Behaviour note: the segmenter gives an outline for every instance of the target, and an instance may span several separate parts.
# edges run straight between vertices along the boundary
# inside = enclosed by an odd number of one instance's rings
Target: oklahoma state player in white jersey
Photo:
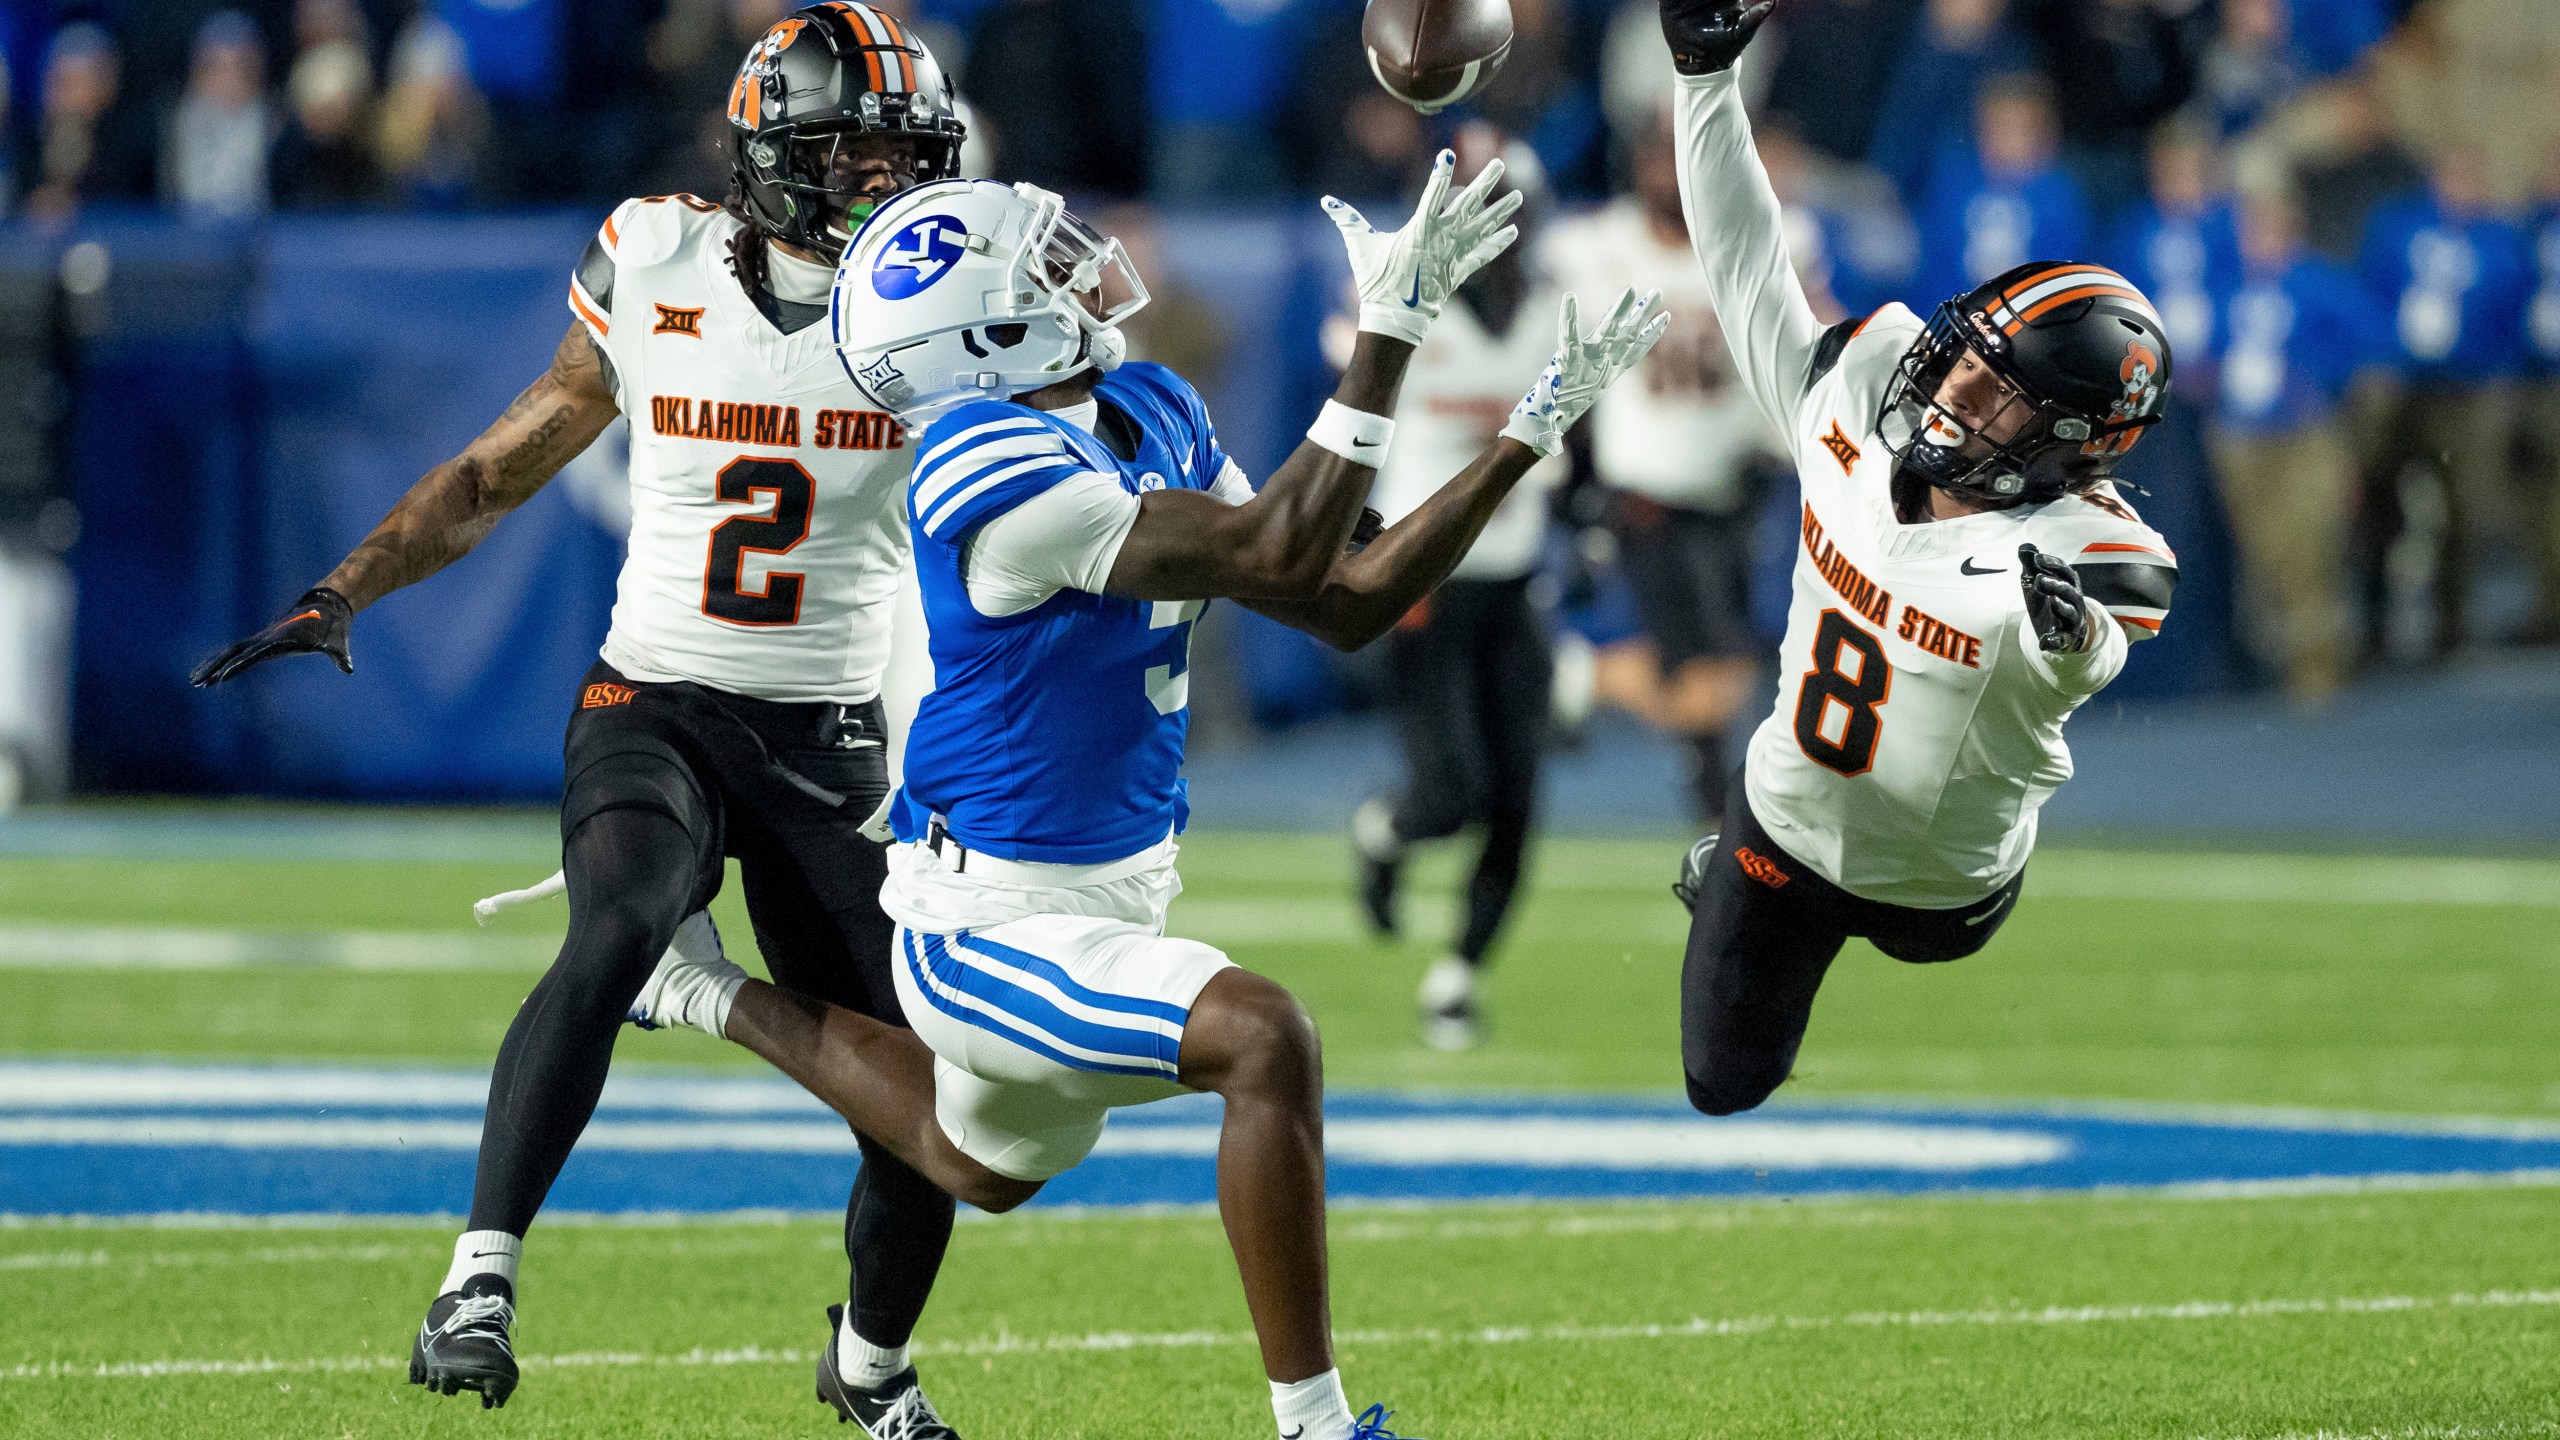
[[[729,96],[732,187],[722,204],[679,195],[617,206],[577,266],[566,297],[575,317],[548,372],[460,456],[423,477],[374,533],[281,622],[202,666],[198,683],[215,684],[276,655],[318,650],[346,669],[352,613],[458,559],[620,414],[629,417],[633,525],[603,658],[570,692],[562,839],[572,924],[558,960],[518,1013],[497,1056],[468,1228],[412,1347],[411,1382],[503,1404],[519,1379],[510,1336],[522,1239],[597,1102],[620,1023],[657,960],[722,885],[724,855],[737,857],[760,951],[784,987],[902,1025],[879,889],[887,871],[882,846],[859,833],[888,790],[879,694],[906,534],[901,505],[913,457],[896,422],[864,401],[838,363],[826,319],[835,258],[870,208],[918,183],[954,174],[964,133],[948,82],[923,46],[883,11],[834,0],[786,16],[748,52]],[[947,1438],[906,1356],[950,1234],[953,1200],[896,1157],[865,1139],[845,1231],[854,1280],[818,1363],[818,1397],[877,1437]]]
[[[1787,447],[1803,482],[1800,539],[1776,708],[1755,734],[1721,833],[1691,850],[1678,889],[1694,913],[1683,979],[1684,1067],[1693,1104],[1717,1115],[1756,1107],[1788,1074],[1825,969],[1853,935],[1906,962],[1950,961],[1980,950],[2007,914],[2023,878],[2041,805],[2072,772],[2063,722],[2122,669],[2130,642],[2158,632],[2177,577],[2169,546],[2128,508],[2107,478],[2113,463],[2162,413],[2171,357],[2154,307],[2118,274],[2090,265],[2032,263],[1945,304],[1927,325],[1898,304],[1826,331],[1813,314],[1787,258],[1776,197],[1758,161],[1730,65],[1772,6],[1661,0],[1676,67],[1681,189],[1693,241],[1743,385]]]

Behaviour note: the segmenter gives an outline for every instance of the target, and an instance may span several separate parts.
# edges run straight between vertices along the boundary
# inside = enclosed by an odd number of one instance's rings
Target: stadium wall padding
[[[560,726],[607,622],[621,541],[594,483],[554,482],[452,570],[368,609],[355,628],[352,678],[313,657],[272,664],[217,692],[186,687],[193,663],[270,619],[349,551],[422,472],[456,452],[541,372],[569,322],[563,285],[597,217],[555,213],[462,217],[285,217],[254,229],[210,230],[142,214],[97,217],[50,241],[0,247],[0,264],[58,264],[70,246],[96,243],[112,258],[103,290],[85,304],[72,433],[83,536],[70,555],[79,589],[74,688],[75,781],[84,791],[250,793],[308,797],[539,800],[557,794]],[[1280,463],[1333,382],[1316,346],[1317,324],[1343,279],[1337,240],[1314,208],[1097,218],[1150,232],[1140,257],[1164,306],[1188,305],[1189,346],[1227,447],[1257,477]],[[2216,689],[2231,682],[2225,541],[2206,479],[2184,479],[2177,443],[2137,452],[2157,468],[2147,509],[2188,561],[2177,626],[2122,683],[2124,695]],[[1230,629],[1246,699],[1257,716],[1280,724],[1329,712],[1340,702],[1334,662],[1306,637],[1249,618]]]

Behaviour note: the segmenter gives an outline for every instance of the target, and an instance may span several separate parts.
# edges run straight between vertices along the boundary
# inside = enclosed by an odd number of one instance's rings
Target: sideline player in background
[[[1696,249],[1742,384],[1789,447],[1802,479],[1803,513],[1777,707],[1756,733],[1721,832],[1692,847],[1677,888],[1693,914],[1682,982],[1683,1063],[1692,1103],[1714,1115],[1754,1108],[1787,1078],[1825,971],[1849,937],[1864,937],[1892,958],[1922,964],[1976,953],[2006,919],[2021,884],[2042,803],[2072,773],[2063,722],[2122,669],[2130,642],[2157,632],[2170,604],[2177,568],[2165,542],[2124,504],[2109,479],[2113,464],[2164,411],[2171,355],[2152,304],[2118,274],[2092,265],[2030,263],[1945,304],[1926,326],[1899,304],[1825,330],[1788,263],[1777,199],[1756,156],[1732,65],[1773,5],[1661,0],[1660,17],[1675,60],[1682,192]]]
[[[1187,804],[1182,780],[1190,632],[1207,599],[1226,595],[1345,649],[1373,640],[1453,569],[1507,494],[1661,330],[1631,292],[1587,338],[1566,300],[1562,346],[1494,441],[1429,502],[1348,554],[1412,349],[1461,281],[1512,240],[1495,164],[1451,198],[1452,157],[1443,151],[1412,223],[1382,234],[1334,200],[1361,300],[1360,338],[1333,401],[1258,494],[1222,449],[1197,391],[1162,366],[1114,363],[1120,322],[1145,299],[1118,246],[1088,231],[1047,191],[969,181],[923,188],[881,209],[846,255],[836,294],[847,368],[923,433],[908,506],[937,679],[910,732],[884,904],[899,921],[900,984],[913,1034],[753,981],[716,954],[679,947],[644,991],[635,1018],[692,1025],[747,1045],[970,1203],[998,1211],[1023,1203],[1093,1149],[1110,1109],[1202,1090],[1224,1098],[1217,1190],[1284,1440],[1346,1440],[1383,1434],[1383,1406],[1353,1418],[1333,1358],[1325,1239],[1320,1056],[1313,1025],[1289,992],[1202,944],[1163,935]]]
[[[1398,933],[1397,892],[1409,845],[1451,837],[1470,823],[1483,827],[1481,848],[1467,882],[1457,938],[1424,975],[1418,994],[1422,1039],[1436,1050],[1470,1049],[1481,1037],[1477,981],[1518,888],[1531,836],[1550,707],[1552,642],[1530,589],[1543,557],[1549,501],[1568,467],[1559,457],[1539,464],[1515,486],[1448,578],[1401,619],[1387,638],[1391,693],[1406,773],[1393,798],[1375,797],[1361,805],[1352,824],[1363,910],[1379,934]],[[1394,415],[1399,439],[1377,474],[1370,503],[1388,523],[1405,518],[1472,462],[1509,421],[1518,375],[1544,363],[1555,339],[1546,322],[1559,294],[1528,261],[1526,244],[1505,251],[1465,282],[1414,353]],[[1532,152],[1509,153],[1496,129],[1478,122],[1457,135],[1458,177],[1468,181],[1501,153],[1525,200],[1519,228],[1530,235],[1544,195]],[[1339,364],[1349,362],[1351,316],[1326,336]]]
[[[606,221],[572,277],[570,327],[549,370],[462,454],[423,477],[369,538],[281,621],[202,666],[196,683],[214,685],[279,654],[319,651],[347,670],[353,612],[458,560],[622,413],[631,416],[632,533],[602,658],[582,681],[567,730],[562,829],[571,924],[560,956],[512,1021],[495,1063],[469,1224],[413,1348],[411,1381],[503,1405],[519,1378],[510,1340],[521,1241],[597,1103],[625,1011],[686,918],[708,904],[723,882],[723,853],[737,857],[760,950],[777,981],[891,1024],[904,1024],[890,971],[890,923],[879,907],[883,847],[858,833],[888,792],[879,694],[906,535],[898,510],[912,456],[896,423],[846,382],[826,324],[833,257],[870,209],[916,184],[953,175],[964,133],[940,68],[894,19],[864,4],[804,8],[775,25],[747,55],[730,97],[732,188],[724,206],[682,195],[624,202]],[[819,1396],[875,1436],[946,1436],[907,1363],[907,1344],[948,1244],[954,1202],[896,1156],[866,1139],[845,1220],[852,1297],[819,1361]]]
[[[1640,672],[1627,675],[1615,645],[1600,658],[1599,698],[1622,706],[1687,744],[1692,797],[1702,821],[1711,827],[1723,813],[1731,764],[1725,733],[1751,700],[1763,648],[1751,625],[1749,586],[1759,476],[1776,445],[1751,398],[1739,385],[1695,258],[1682,206],[1668,103],[1631,155],[1633,191],[1592,214],[1559,224],[1546,243],[1550,267],[1563,284],[1585,290],[1601,279],[1661,290],[1672,328],[1627,384],[1604,396],[1588,423],[1593,470],[1611,492],[1606,519],[1648,638],[1629,645]]]

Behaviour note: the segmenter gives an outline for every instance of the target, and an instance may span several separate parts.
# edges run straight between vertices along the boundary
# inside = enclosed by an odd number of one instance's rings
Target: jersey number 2
[[[1815,667],[1804,675],[1795,712],[1795,733],[1804,754],[1816,763],[1850,778],[1870,770],[1883,725],[1877,709],[1887,702],[1892,674],[1879,639],[1835,610],[1825,610],[1821,617],[1811,652]],[[1854,678],[1842,663],[1854,655]]]
[[[715,495],[722,502],[756,506],[767,493],[773,497],[770,516],[743,516],[724,521],[710,532],[702,607],[704,614],[732,624],[765,627],[790,626],[798,621],[805,581],[801,573],[768,572],[760,590],[745,589],[745,565],[748,554],[786,555],[808,535],[816,483],[810,473],[795,461],[742,457],[718,472]]]

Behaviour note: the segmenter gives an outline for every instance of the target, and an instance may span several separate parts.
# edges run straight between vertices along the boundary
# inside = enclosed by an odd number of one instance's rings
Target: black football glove
[[[239,641],[198,665],[189,677],[196,688],[208,687],[235,678],[256,665],[283,655],[314,652],[327,655],[343,673],[353,673],[348,644],[353,608],[338,592],[324,587],[310,590],[294,603],[289,614],[260,632]]]
[[[1660,20],[1678,72],[1696,77],[1730,69],[1775,7],[1778,0],[1765,0],[1747,5],[1731,0],[1660,0]]]
[[[2092,628],[2090,604],[2082,592],[2074,569],[2057,558],[2042,552],[2030,543],[2019,547],[2022,587],[2030,622],[2044,651],[2051,653],[2079,653],[2089,648]]]

